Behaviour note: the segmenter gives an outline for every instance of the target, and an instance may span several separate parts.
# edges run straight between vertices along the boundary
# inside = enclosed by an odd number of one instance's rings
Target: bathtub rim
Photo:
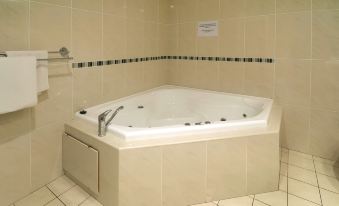
[[[183,136],[179,135],[175,137],[168,137],[153,139],[145,139],[138,141],[126,141],[120,137],[111,133],[107,133],[106,137],[99,137],[97,134],[97,126],[80,118],[76,117],[72,120],[64,124],[65,133],[81,139],[78,140],[86,142],[91,145],[91,141],[94,145],[98,143],[107,145],[114,148],[119,150],[137,148],[152,147],[164,145],[169,145],[186,143],[207,141],[212,140],[217,140],[229,138],[234,138],[246,136],[252,136],[264,134],[280,133],[281,128],[282,116],[282,107],[275,104],[273,104],[268,120],[268,125],[265,127],[260,127],[241,129],[242,130],[227,131],[217,134],[213,134],[191,135]]]
[[[163,90],[179,89],[186,90],[192,90],[192,91],[218,95],[228,96],[245,100],[244,104],[246,104],[246,100],[248,101],[252,100],[262,102],[264,109],[258,114],[254,116],[250,117],[245,120],[233,120],[226,123],[218,121],[213,124],[209,125],[203,125],[197,126],[193,125],[188,128],[181,125],[168,125],[161,127],[148,128],[144,127],[138,127],[128,128],[127,126],[111,124],[108,128],[108,133],[112,133],[117,136],[119,136],[125,141],[141,141],[150,138],[158,138],[155,136],[159,135],[170,138],[170,137],[177,136],[177,134],[168,134],[168,135],[164,132],[156,132],[162,128],[165,130],[169,130],[180,127],[178,130],[184,135],[190,135],[190,130],[194,132],[213,133],[207,130],[219,130],[220,133],[225,132],[222,130],[233,129],[244,129],[241,127],[265,127],[268,125],[269,117],[270,113],[271,113],[274,101],[269,98],[252,96],[240,94],[236,94],[219,91],[217,91],[202,89],[186,87],[171,85],[164,85],[158,87],[147,90],[140,92],[98,105],[93,106],[88,108],[89,110],[105,108],[113,104],[117,104],[133,98],[143,96],[141,95],[151,94]],[[81,115],[78,110],[75,115],[77,118],[82,119],[91,123],[97,126],[97,120],[85,115]],[[143,136],[135,135],[139,133],[149,133],[150,137]],[[153,130],[150,132],[146,131],[148,130]],[[152,134],[157,133],[159,134]]]

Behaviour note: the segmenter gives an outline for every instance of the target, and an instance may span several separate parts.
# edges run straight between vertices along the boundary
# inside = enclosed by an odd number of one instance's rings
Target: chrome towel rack
[[[69,56],[70,51],[65,47],[60,48],[58,51],[50,51],[47,53],[52,54],[60,54],[61,57],[57,57],[44,59],[37,59],[37,61],[48,61],[65,60],[74,60],[72,59],[74,58]],[[0,57],[1,56],[7,57],[7,56],[6,52],[1,51],[0,53]]]

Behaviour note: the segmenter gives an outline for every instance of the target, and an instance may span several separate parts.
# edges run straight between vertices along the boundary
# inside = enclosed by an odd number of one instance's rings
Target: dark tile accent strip
[[[209,57],[189,56],[156,56],[152,57],[144,57],[138,58],[122,59],[99,61],[72,63],[72,68],[98,67],[109,65],[118,64],[122,64],[138,62],[156,61],[161,60],[181,60],[202,61],[210,61],[231,62],[246,62],[251,63],[249,62],[264,63],[274,63],[274,59],[272,58],[262,58],[240,57]]]

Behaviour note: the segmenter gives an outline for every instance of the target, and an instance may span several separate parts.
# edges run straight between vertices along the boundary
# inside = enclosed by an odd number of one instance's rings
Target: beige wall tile
[[[183,144],[167,146],[163,146],[163,189],[162,187],[163,195],[163,206],[186,205],[190,205],[198,203],[205,202],[205,190],[204,192],[206,173],[205,174],[206,164],[205,160],[206,156],[206,143],[191,143],[187,144]]]
[[[105,102],[112,101],[119,98],[123,97],[126,92],[125,89],[125,79],[126,79],[124,71],[125,67],[124,65],[112,65],[108,66],[105,66],[105,68],[103,68],[103,101]]]
[[[197,85],[197,62],[193,61],[178,61],[176,65],[174,62],[171,62],[171,67],[170,65],[171,70],[170,75],[170,83],[172,84],[190,87],[193,87]]]
[[[31,139],[31,166],[32,178],[31,182],[33,190],[35,190],[43,186],[48,182],[58,177],[63,174],[62,167],[62,135],[64,131],[64,122],[59,122],[33,131]]]
[[[103,0],[103,11],[104,13],[108,13],[120,16],[126,16],[126,0]]]
[[[220,85],[220,91],[226,92],[233,93],[241,94],[243,90],[244,77],[245,71],[245,64],[241,63],[225,62],[220,62],[219,67],[220,67],[219,71]]]
[[[242,18],[231,18],[219,22],[220,30],[219,44],[220,48],[220,56],[229,57],[242,57],[244,56],[245,48],[245,43],[244,39],[245,31],[245,20]]]
[[[338,150],[339,144],[339,140],[338,136],[339,130],[339,115],[337,112],[333,112],[321,110],[311,110],[311,119],[310,142],[310,149],[312,154],[318,156],[328,159],[334,160],[338,160],[339,156]]]
[[[254,137],[249,136],[247,140],[247,190],[248,194],[256,194],[266,192],[271,188],[271,191],[275,191],[278,189],[279,173],[279,136],[276,134],[270,134],[272,135],[252,136]]]
[[[299,13],[277,14],[277,31],[276,36],[277,34],[276,56],[280,58],[288,57],[292,58],[296,58],[311,59],[311,12],[297,12]]]
[[[35,128],[39,128],[47,125],[52,123],[61,122],[65,122],[71,120],[73,115],[72,104],[72,76],[71,69],[68,64],[59,64],[55,65],[50,65],[49,67],[50,71],[49,80],[50,87],[48,91],[44,92],[39,96],[38,100],[39,104],[34,107],[33,112],[32,123]],[[61,72],[57,74],[53,74],[53,70],[57,70]],[[60,71],[64,70],[65,72]]]
[[[339,111],[339,78],[338,80],[339,74],[339,61],[332,60],[324,61],[318,60],[314,60],[312,64],[312,85],[311,92],[312,90],[311,99],[311,104],[313,108],[318,108],[330,110],[335,111]]]
[[[102,0],[72,0],[72,7],[75,8],[87,10],[94,11],[102,11]]]
[[[275,25],[275,15],[268,15],[266,16],[261,16],[251,17],[246,19],[246,32],[245,36],[246,52],[246,56],[258,57],[264,57],[262,56],[268,57],[274,55]]]
[[[96,13],[78,10],[73,9],[72,14],[72,47],[73,49],[72,53],[74,56],[76,61],[81,61],[96,60],[101,58],[102,44],[102,15]]]
[[[158,24],[156,23],[151,22],[148,22],[144,23],[144,52],[143,56],[158,56]]]
[[[27,49],[29,45],[28,44],[28,36],[29,28],[28,24],[29,16],[29,5],[28,1],[0,1],[0,47],[2,51],[9,50],[20,50]]]
[[[228,139],[215,141],[211,141],[207,143],[207,182],[206,190],[207,196],[207,201],[226,199],[233,197],[244,196],[246,193],[246,163],[247,159],[246,154],[246,145],[247,141],[246,138],[234,138]]]
[[[135,20],[144,20],[145,18],[144,0],[126,0],[126,4],[127,18]]]
[[[193,23],[185,23],[179,24],[179,36],[178,55],[191,55],[195,56],[197,53],[197,46],[196,29],[196,25],[193,21]]]
[[[126,25],[127,21],[125,18],[120,17],[107,14],[103,14],[103,57],[106,59],[122,59],[126,57],[127,27]],[[118,33],[117,31],[117,27],[119,31]]]
[[[176,0],[165,0],[167,1],[160,0],[159,3],[159,22],[161,23],[168,24],[172,24],[177,23],[178,19],[178,5]]]
[[[177,0],[176,4],[178,7],[178,21],[179,23],[190,22],[195,22],[198,18],[198,0]]]
[[[203,0],[197,0],[198,8],[198,13],[197,20],[199,21],[203,21],[218,20],[219,18],[219,0],[207,0],[209,1]]]
[[[196,77],[196,87],[203,89],[214,90],[218,90],[219,86],[219,63],[217,62],[199,61],[197,62]]]
[[[313,59],[330,59],[339,57],[339,26],[338,22],[339,16],[339,10],[334,10],[332,11],[314,11],[313,14],[312,36],[313,52]]]
[[[311,67],[311,60],[296,60],[280,59],[276,61],[275,74],[275,99],[279,103],[285,105],[290,105],[309,106],[310,104]]]
[[[292,12],[309,10],[311,9],[311,0],[277,0],[276,3],[277,14],[278,13]]]
[[[121,151],[119,155],[119,168],[120,180],[119,189],[120,195],[119,202],[121,206],[158,206],[162,204],[161,196],[162,188],[161,190],[162,164],[162,151],[160,146],[155,148],[151,148],[133,149],[129,150]]]
[[[102,79],[102,71],[100,70],[88,69],[75,69],[74,72],[73,76],[74,86],[73,91],[74,95],[73,99],[74,103],[73,104],[74,112],[78,111],[81,109],[96,105],[100,103],[102,98],[102,87],[101,83]]]
[[[275,13],[275,0],[246,0],[246,12],[247,16],[251,16],[262,15],[271,14]]]
[[[0,162],[1,166],[0,175],[0,205],[8,205],[18,199],[26,195],[30,192],[30,135],[23,135],[12,139],[5,143],[1,143],[0,148]]]
[[[124,68],[125,84],[125,96],[139,92],[144,90],[145,88],[144,79],[143,64],[126,64]]]
[[[161,24],[159,26],[159,40],[158,38],[159,44],[159,55],[175,55],[177,54],[178,46],[178,33],[179,35],[178,29],[178,25],[172,24],[169,25]]]
[[[65,6],[70,7],[71,5],[71,0],[34,0],[37,2],[52,4],[63,6]]]
[[[30,45],[31,49],[37,49],[53,51],[57,50],[64,46],[70,49],[71,39],[71,9],[69,8],[50,5],[43,4],[32,2],[30,5]]]
[[[246,63],[245,66],[244,90],[244,94],[255,96],[267,97],[271,98],[273,97],[274,83],[274,65],[272,64],[250,63]]]
[[[145,21],[149,21],[154,23],[158,21],[159,17],[158,12],[159,4],[159,0],[144,0],[144,19]]]
[[[165,72],[164,68],[160,68],[163,66],[157,62],[144,62],[144,80],[145,88],[148,89],[149,89],[163,85],[163,82],[166,82],[167,73]]]
[[[0,115],[0,144],[6,143],[6,142],[21,136],[25,136],[29,134],[31,130],[31,110],[29,109],[23,109],[25,110],[21,110],[14,112]]]
[[[200,56],[219,56],[219,37],[198,37],[197,40],[197,55]]]
[[[220,17],[221,19],[225,19],[233,17],[244,17],[246,14],[246,0],[236,0],[238,1],[230,0],[220,0]]]
[[[336,0],[312,0],[312,5],[313,3],[312,8],[315,9],[338,9],[339,7],[339,2]]]
[[[310,153],[309,146],[309,128],[310,116],[310,112],[308,108],[289,106],[285,106],[284,108],[281,139],[282,139],[282,146],[294,150],[306,153]]]

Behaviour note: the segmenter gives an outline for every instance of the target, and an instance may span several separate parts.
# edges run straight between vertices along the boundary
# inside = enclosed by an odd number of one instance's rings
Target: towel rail
[[[62,56],[60,57],[53,58],[41,59],[36,59],[39,61],[47,61],[64,60],[73,60],[73,57],[69,57],[69,55],[70,51],[65,47],[60,48],[58,51],[48,51],[49,54],[59,54]],[[6,52],[0,51],[0,56],[2,56],[7,57],[7,56]]]

